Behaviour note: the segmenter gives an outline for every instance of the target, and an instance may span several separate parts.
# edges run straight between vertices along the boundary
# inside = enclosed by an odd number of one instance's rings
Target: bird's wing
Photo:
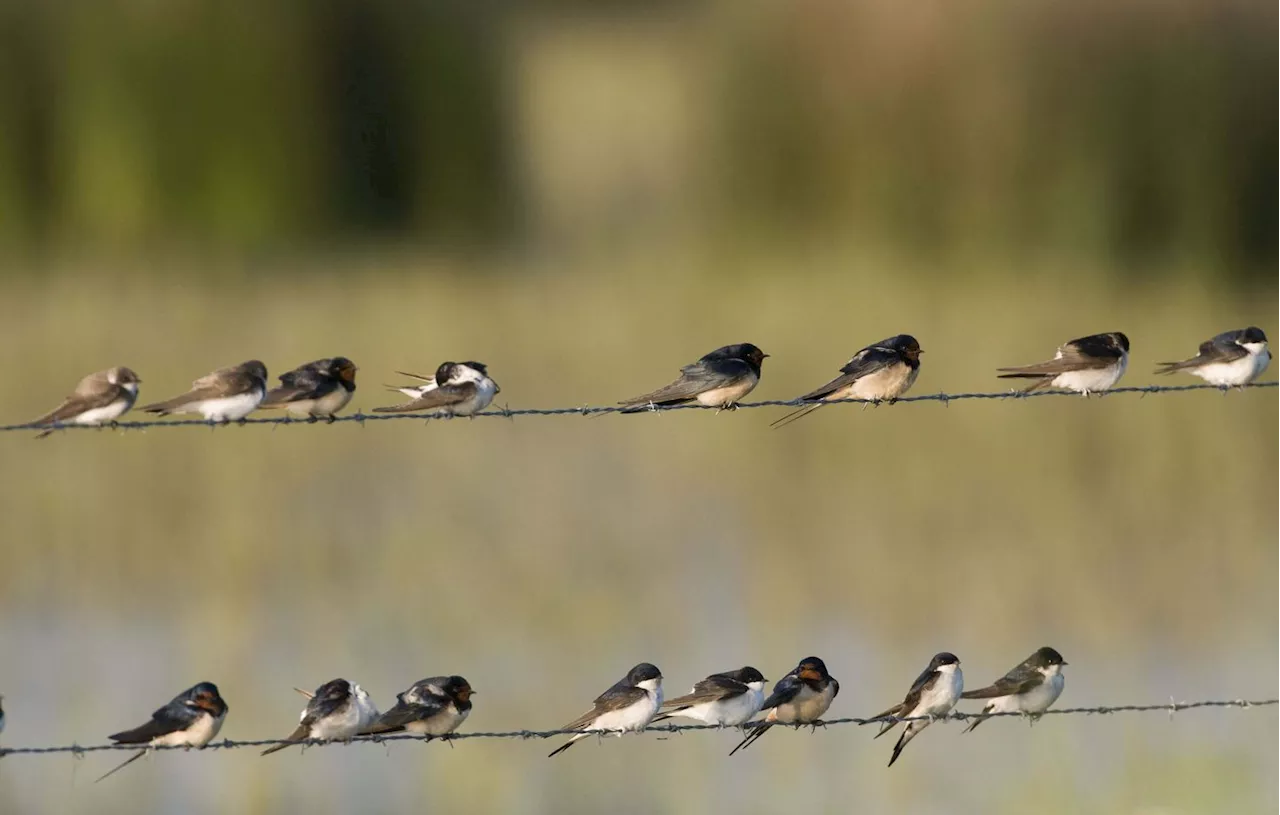
[[[716,674],[696,683],[691,693],[664,702],[663,709],[681,709],[702,703],[720,701],[738,696],[749,691],[746,685],[724,674]]]
[[[652,392],[620,401],[620,405],[673,404],[689,400],[706,391],[731,386],[754,373],[745,361],[734,359],[704,359],[683,367],[681,377],[668,385]]]
[[[374,412],[409,412],[442,408],[462,402],[474,397],[478,386],[473,382],[462,382],[462,383],[442,385],[423,394],[416,399],[402,405],[379,407],[373,408]]]

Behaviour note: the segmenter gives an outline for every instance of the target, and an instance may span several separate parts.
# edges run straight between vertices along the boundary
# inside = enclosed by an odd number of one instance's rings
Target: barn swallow
[[[206,421],[225,423],[242,419],[258,407],[266,396],[267,370],[263,362],[252,360],[236,366],[218,369],[194,381],[190,390],[184,394],[167,401],[142,407],[142,411],[165,415],[180,413],[200,413]]]
[[[1254,381],[1267,367],[1271,359],[1266,336],[1260,328],[1251,326],[1245,329],[1224,332],[1202,343],[1196,356],[1185,361],[1157,363],[1162,367],[1156,370],[1156,374],[1168,374],[1180,371],[1185,371],[1225,390],[1230,387],[1241,387]]]
[[[1130,346],[1127,336],[1119,331],[1084,337],[1067,342],[1059,348],[1052,360],[1021,367],[999,368],[999,378],[1023,378],[1036,380],[1023,391],[1028,392],[1045,387],[1053,387],[1085,394],[1107,391],[1118,382],[1126,370]]]
[[[839,683],[828,672],[824,662],[816,657],[808,657],[801,661],[798,666],[776,683],[772,692],[762,705],[762,710],[768,711],[763,723],[746,726],[751,732],[731,751],[730,755],[748,747],[762,736],[775,724],[807,724],[815,726],[821,724],[821,718],[839,692]]]
[[[349,403],[356,389],[355,376],[357,368],[352,361],[344,357],[336,357],[317,360],[303,365],[280,376],[281,385],[269,391],[261,404],[261,408],[284,408],[293,416],[301,418],[328,418],[331,422],[334,415]]]
[[[616,733],[620,738],[625,732],[642,732],[658,713],[663,701],[662,675],[658,668],[649,663],[640,663],[633,667],[627,675],[595,699],[592,709],[560,729],[568,731],[580,731],[566,743],[550,753],[548,757],[553,757],[592,733]]]
[[[888,766],[892,766],[909,742],[932,722],[930,718],[944,716],[952,710],[961,697],[963,689],[963,677],[958,657],[948,652],[941,652],[934,656],[927,667],[914,682],[902,702],[871,718],[878,719],[889,716],[914,719],[909,721],[894,748]],[[897,721],[884,721],[875,738],[879,738],[897,725]],[[918,719],[914,717],[931,717]]]
[[[919,373],[921,349],[916,339],[910,335],[902,334],[871,345],[858,351],[841,370],[840,376],[800,397],[803,401],[817,401],[817,404],[803,406],[772,423],[773,427],[779,427],[799,419],[820,407],[824,401],[856,398],[873,402],[888,401],[892,403],[912,387]]]
[[[133,370],[127,367],[118,366],[87,375],[80,381],[71,395],[67,396],[57,408],[31,423],[37,425],[64,425],[69,424],[97,426],[106,423],[112,423],[131,408],[136,400],[141,381]],[[39,434],[38,439],[49,435],[55,428],[51,428]]]
[[[496,382],[488,375],[486,366],[480,362],[469,361],[460,363],[446,362],[439,366],[434,377],[430,378],[414,374],[404,374],[435,385],[424,385],[422,391],[407,404],[374,408],[375,412],[393,413],[423,411],[430,411],[430,417],[449,418],[456,416],[472,416],[488,406],[500,389]],[[407,388],[394,388],[408,395],[411,391]]]
[[[1049,647],[1042,647],[990,686],[976,690],[963,692],[962,699],[989,699],[982,714],[1013,712],[1020,712],[1030,716],[1033,722],[1053,704],[1064,690],[1065,678],[1060,669],[1067,664],[1059,652]],[[985,719],[977,718],[963,732],[968,732],[977,727]]]
[[[690,718],[711,725],[738,727],[744,724],[759,712],[764,701],[763,691],[766,680],[757,669],[749,666],[732,671],[713,674],[695,684],[691,693],[663,702],[660,715],[653,722],[661,721],[674,717]]]
[[[300,724],[285,741],[295,743],[311,739],[326,741],[348,741],[371,726],[379,718],[379,712],[364,689],[357,684],[338,678],[321,685],[314,693],[309,695],[309,702],[300,716]],[[279,744],[268,748],[262,752],[264,756],[286,748],[290,744]]]
[[[769,356],[753,344],[745,343],[725,346],[707,354],[696,362],[682,367],[680,378],[659,390],[619,402],[626,407],[621,413],[635,413],[653,408],[693,403],[723,409],[735,409],[737,403],[754,389],[760,380],[762,361]]]
[[[119,732],[108,737],[117,744],[148,744],[121,764],[97,779],[101,781],[146,754],[151,746],[181,746],[203,748],[218,734],[229,708],[213,683],[201,682],[173,698],[168,704],[154,712],[148,722],[132,730]]]
[[[414,683],[409,689],[397,696],[397,703],[361,732],[369,734],[382,734],[405,732],[431,737],[445,737],[452,733],[467,719],[472,708],[471,696],[475,693],[467,681],[460,675],[430,677]]]

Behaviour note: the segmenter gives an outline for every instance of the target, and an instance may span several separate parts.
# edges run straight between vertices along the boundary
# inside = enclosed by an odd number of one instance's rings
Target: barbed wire
[[[235,740],[226,739],[209,743],[204,749],[218,750],[298,745],[304,747],[356,744],[384,744],[402,741],[459,741],[473,739],[543,740],[557,737],[583,735],[579,730],[554,729],[477,732],[461,732],[439,737],[413,734],[367,735],[357,736],[349,742],[308,739],[293,741],[285,739]],[[1043,716],[1080,715],[1104,715],[1141,712],[1164,712],[1172,719],[1176,713],[1193,709],[1212,708],[1252,709],[1279,705],[1280,699],[1245,700],[1237,699],[1134,705],[1120,705],[1050,709]],[[966,721],[1004,717],[1026,717],[1022,712],[971,713],[953,712],[943,716],[896,717],[891,715],[866,718],[832,718],[810,725],[775,725],[798,729],[806,727],[825,728],[833,726],[916,721]],[[189,750],[185,745],[113,744],[30,747],[0,747],[0,758],[15,755],[42,755],[68,753],[78,756],[95,752],[150,750]],[[667,735],[695,731],[717,731],[737,728],[723,728],[716,725],[691,724],[687,725],[659,725],[647,727],[643,732]],[[743,726],[749,729],[764,722],[758,721]],[[602,731],[596,735],[609,736],[614,732]]]
[[[152,428],[195,427],[211,428],[226,425],[325,425],[354,422],[363,425],[368,422],[404,420],[424,422],[434,420],[429,412],[381,413],[357,413],[327,418],[299,418],[288,416],[247,418],[232,422],[221,423],[198,419],[164,419],[117,421],[102,426],[67,424],[39,424],[32,422],[0,425],[0,432],[75,430],[139,430]],[[1045,397],[1081,397],[1078,393],[1060,390],[1014,391],[945,393],[905,396],[888,402],[853,398],[825,400],[769,400],[739,403],[731,410],[776,407],[798,408],[848,404],[871,406],[906,403],[941,402],[945,406],[953,401],[976,400],[1021,400]],[[615,413],[661,413],[683,410],[707,410],[721,412],[723,408],[698,404],[667,406],[589,406],[550,408],[497,408],[478,413],[473,418],[513,418],[528,416],[594,416]],[[1225,394],[1230,389],[1208,384],[1167,386],[1155,385],[1114,388],[1108,391],[1091,394],[1091,399],[1123,394],[1151,395],[1197,391],[1217,391]],[[1277,387],[1280,382],[1271,381],[1239,386],[1239,390]]]

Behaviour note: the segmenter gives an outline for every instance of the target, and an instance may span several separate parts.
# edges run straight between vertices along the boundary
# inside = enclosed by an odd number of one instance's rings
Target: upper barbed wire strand
[[[670,406],[589,406],[554,408],[495,409],[475,414],[472,418],[512,418],[520,416],[598,415],[627,412],[664,412],[682,410],[707,410],[719,412],[724,408],[695,404]],[[329,418],[297,418],[288,416],[248,418],[224,424],[241,425],[324,425],[348,422],[365,423],[379,421],[407,420],[423,422],[433,420],[428,411],[418,413],[357,413]],[[19,423],[0,426],[0,432],[64,430],[130,430],[163,427],[217,427],[223,424],[200,419],[156,420],[121,421],[99,426],[88,425]],[[1066,397],[1083,398],[1077,393],[1058,389],[1032,392],[1016,391],[925,394],[898,398],[895,403],[949,402],[967,400],[1020,400],[1047,397]],[[1113,388],[1108,391],[1092,394],[1090,398],[1100,398],[1121,394],[1151,395],[1195,391],[1212,391],[1225,392],[1229,390],[1215,385],[1202,384],[1169,386],[1154,385]],[[853,398],[825,400],[772,400],[738,403],[734,409],[750,409],[772,407],[797,407],[848,404],[871,406],[890,403]],[[1238,389],[1277,388],[1279,381],[1246,384]]]

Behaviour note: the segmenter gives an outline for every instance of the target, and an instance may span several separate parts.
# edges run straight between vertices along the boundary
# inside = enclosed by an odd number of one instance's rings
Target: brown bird
[[[218,369],[194,381],[191,390],[175,398],[143,407],[143,411],[166,415],[174,413],[200,413],[205,420],[212,422],[228,422],[241,420],[261,404],[266,394],[267,369],[261,361],[251,360],[239,365]]]
[[[78,384],[73,393],[65,398],[61,405],[31,423],[37,425],[52,425],[69,424],[95,426],[112,423],[131,408],[136,400],[141,380],[134,371],[127,367],[119,366],[86,375]],[[56,427],[39,434],[41,438],[50,434]]]

